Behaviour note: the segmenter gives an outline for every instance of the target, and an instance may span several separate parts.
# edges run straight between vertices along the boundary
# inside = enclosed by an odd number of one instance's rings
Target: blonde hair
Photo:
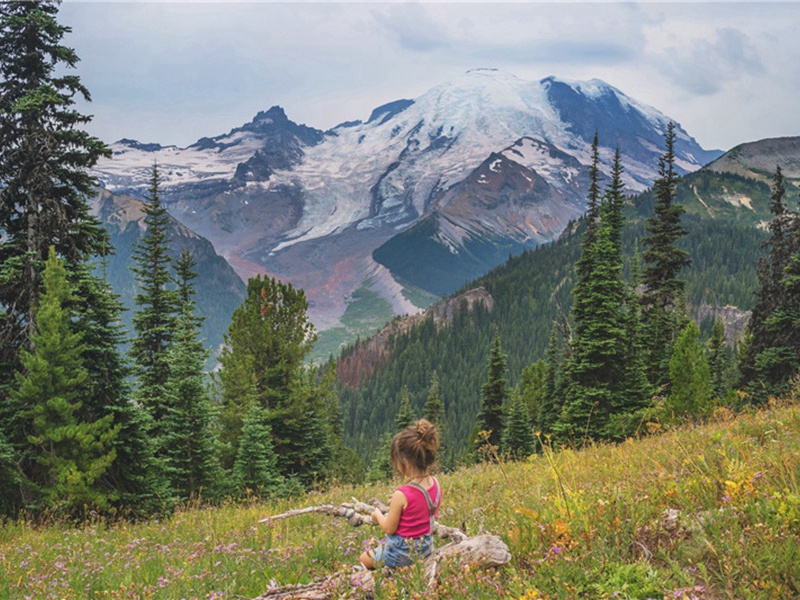
[[[402,473],[401,466],[404,464],[415,469],[418,473],[427,473],[436,462],[436,456],[440,443],[439,433],[435,426],[425,419],[421,419],[411,426],[396,434],[392,441],[390,456],[392,464],[396,470]]]

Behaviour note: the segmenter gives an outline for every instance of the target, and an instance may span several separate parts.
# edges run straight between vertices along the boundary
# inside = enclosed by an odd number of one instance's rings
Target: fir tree
[[[572,315],[575,323],[575,331],[571,344],[571,352],[565,366],[565,399],[563,415],[554,428],[562,438],[581,439],[587,437],[596,439],[607,435],[606,424],[610,416],[623,408],[615,405],[615,398],[622,390],[624,383],[624,360],[626,356],[625,319],[626,288],[621,279],[622,263],[620,239],[623,220],[621,212],[622,192],[620,155],[617,151],[610,182],[600,209],[600,223],[593,244],[583,247],[583,253],[591,256],[592,270],[583,275],[579,273],[573,293],[574,302]]]
[[[427,420],[431,423],[436,426],[439,431],[440,438],[444,438],[444,421],[445,411],[444,404],[440,397],[440,389],[437,371],[433,371],[431,375],[430,384],[427,398],[423,410],[423,418]]]
[[[487,369],[487,379],[481,389],[482,404],[478,419],[478,432],[485,432],[486,437],[479,437],[477,443],[479,447],[487,444],[493,447],[500,448],[504,430],[504,416],[503,412],[509,393],[506,376],[507,358],[503,351],[499,333],[496,332],[493,338]]]
[[[708,343],[708,361],[710,372],[712,391],[715,398],[722,399],[727,395],[728,390],[730,366],[730,360],[727,352],[725,338],[725,328],[723,320],[718,316],[713,325],[711,336]]]
[[[82,356],[85,365],[90,365],[80,415],[83,420],[92,420],[99,415],[110,414],[120,431],[111,443],[117,457],[102,478],[103,485],[118,495],[118,504],[133,515],[150,516],[164,507],[163,500],[168,494],[166,483],[160,476],[154,459],[156,446],[148,432],[152,429],[149,413],[132,403],[129,379],[130,370],[120,355],[119,348],[126,336],[120,322],[122,305],[106,281],[97,279],[86,266],[78,271],[72,303],[79,315],[74,324],[82,336],[84,349]],[[102,292],[94,289],[100,285]]]
[[[108,236],[97,219],[90,215],[86,197],[93,193],[94,181],[88,171],[100,157],[110,156],[110,151],[104,144],[81,129],[91,118],[75,110],[76,99],[90,100],[88,91],[71,71],[79,61],[75,52],[60,42],[70,29],[57,23],[58,2],[51,1],[0,2],[0,167],[0,437],[5,437],[15,456],[14,461],[26,470],[29,464],[22,454],[28,446],[26,432],[14,426],[17,407],[8,398],[15,385],[14,373],[21,369],[20,349],[32,350],[30,338],[34,324],[33,314],[42,288],[42,274],[50,245],[54,247],[71,274],[108,244]],[[86,298],[90,304],[100,299]],[[19,472],[26,478],[32,474]]]
[[[240,438],[244,420],[254,402],[266,410],[281,474],[288,477],[294,475],[307,482],[325,472],[331,453],[328,410],[304,369],[303,362],[316,338],[313,327],[306,314],[308,303],[302,290],[295,290],[291,284],[259,276],[248,281],[248,294],[242,305],[234,312],[220,359],[221,367],[218,378],[221,406],[220,422],[222,439],[229,452],[240,447]],[[310,435],[322,436],[312,441]]]
[[[395,428],[398,432],[414,424],[416,420],[414,412],[411,407],[407,385],[403,387],[401,391],[399,408],[395,420]]]
[[[160,453],[165,462],[165,470],[174,493],[183,500],[202,494],[212,500],[219,496],[223,487],[221,470],[217,461],[215,440],[211,430],[211,406],[203,369],[207,353],[198,337],[201,322],[195,315],[191,280],[195,277],[191,267],[191,255],[184,253],[179,264],[179,273],[183,273],[181,301],[182,309],[167,357],[170,365],[170,373],[165,389],[163,434],[159,441]]]
[[[614,405],[614,414],[634,414],[641,409],[646,407],[650,400],[653,391],[647,377],[646,334],[640,301],[637,291],[640,285],[640,272],[638,248],[634,248],[631,270],[631,278],[626,297],[626,310],[624,318],[624,323],[626,344],[622,379],[619,383]],[[610,431],[611,437],[625,437],[635,432],[627,430],[618,432]]]
[[[763,401],[767,396],[781,393],[790,379],[798,371],[797,326],[795,319],[799,300],[796,280],[797,262],[800,251],[800,215],[787,209],[784,202],[785,188],[781,170],[777,167],[774,179],[771,201],[772,218],[769,225],[770,237],[765,246],[769,251],[768,256],[760,261],[758,271],[760,288],[756,293],[757,299],[748,324],[749,342],[747,352],[742,355],[740,366],[741,376],[740,383],[745,386],[757,401]]]
[[[659,159],[659,176],[654,183],[653,188],[656,198],[653,216],[647,219],[646,227],[647,233],[642,242],[646,248],[643,254],[645,265],[643,276],[644,292],[642,298],[643,311],[648,343],[648,378],[655,386],[665,383],[671,348],[685,318],[683,314],[685,305],[684,282],[678,278],[680,271],[691,263],[687,253],[676,246],[677,241],[688,232],[680,223],[684,209],[676,200],[675,188],[679,179],[674,162],[675,125],[669,122],[665,136],[666,151]]]
[[[535,440],[530,422],[530,416],[526,404],[518,394],[512,394],[512,398],[506,427],[503,435],[502,446],[503,451],[518,460],[527,458],[535,452]]]
[[[145,231],[139,243],[135,245],[133,256],[135,265],[132,269],[136,277],[139,289],[134,299],[137,309],[133,316],[133,324],[136,334],[132,341],[130,352],[134,362],[138,385],[137,398],[150,413],[154,424],[156,437],[163,436],[162,420],[165,416],[164,395],[170,372],[168,352],[176,326],[176,320],[179,309],[177,292],[170,287],[173,283],[171,273],[172,261],[167,252],[169,215],[160,200],[160,178],[158,168],[155,164],[151,173],[150,185],[143,208]]]
[[[699,342],[699,329],[694,321],[689,321],[677,339],[669,365],[670,389],[667,401],[667,410],[669,418],[676,421],[689,417],[700,415],[708,409],[709,402],[712,391],[709,367],[704,351]]]
[[[281,487],[283,480],[277,469],[277,458],[274,451],[272,440],[272,435],[267,416],[267,411],[257,403],[253,403],[250,407],[242,428],[240,445],[238,449],[233,470],[233,480],[239,495],[244,495],[249,492],[262,496],[274,495],[275,491]]]
[[[423,408],[423,418],[432,423],[438,430],[440,437],[440,444],[438,453],[439,459],[439,463],[444,468],[448,469],[453,467],[455,462],[451,444],[449,443],[447,429],[445,423],[445,407],[440,395],[440,385],[437,372],[434,370],[431,375],[427,398]]]
[[[547,435],[552,434],[556,423],[560,420],[563,406],[563,373],[564,353],[562,336],[558,327],[555,323],[552,328],[547,348],[545,354],[545,361],[547,366],[543,396],[538,415],[538,423],[542,433]]]
[[[35,493],[44,503],[38,507],[72,511],[87,505],[105,509],[114,498],[114,494],[99,487],[99,481],[114,461],[116,454],[111,445],[120,428],[112,426],[113,416],[109,414],[91,422],[80,419],[81,399],[84,395],[88,373],[82,362],[82,335],[72,330],[72,316],[66,308],[70,299],[66,270],[52,246],[43,276],[44,290],[33,314],[35,331],[31,336],[32,351],[23,350],[20,356],[24,371],[16,374],[18,388],[12,395],[12,401],[18,408],[19,427],[28,434],[30,458],[35,464],[30,477]]]
[[[77,75],[69,74],[79,60],[73,50],[60,43],[70,28],[57,24],[58,1],[20,1],[0,3],[0,174],[0,306],[5,307],[0,324],[0,344],[3,354],[0,366],[13,370],[18,369],[17,352],[26,342],[41,284],[41,273],[51,244],[69,268],[100,252],[108,237],[98,220],[90,216],[86,199],[95,183],[88,171],[100,157],[110,156],[110,150],[100,141],[79,128],[91,120],[74,109],[76,98],[91,99]],[[13,379],[8,370],[0,374],[0,382],[7,383]]]
[[[530,424],[532,428],[541,428],[539,421],[539,415],[547,393],[548,363],[544,360],[540,360],[525,367],[521,373],[517,391],[521,399],[525,403],[530,419]]]
[[[586,228],[581,243],[582,253],[576,264],[576,272],[579,277],[586,277],[591,273],[594,267],[593,261],[594,255],[589,249],[593,247],[596,241],[597,231],[600,226],[600,207],[602,198],[599,182],[600,173],[599,166],[598,136],[596,132],[592,144],[589,178],[590,182],[587,199]]]

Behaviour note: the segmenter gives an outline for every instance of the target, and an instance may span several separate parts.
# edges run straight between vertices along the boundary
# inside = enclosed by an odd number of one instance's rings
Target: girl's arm
[[[373,511],[372,516],[373,520],[378,523],[386,534],[392,534],[396,532],[399,524],[401,513],[407,504],[407,500],[403,492],[398,489],[393,494],[390,501],[390,507],[388,513],[384,516],[377,508]]]

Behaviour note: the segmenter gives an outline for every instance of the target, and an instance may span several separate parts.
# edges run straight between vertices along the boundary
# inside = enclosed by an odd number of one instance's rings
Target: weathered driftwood
[[[370,596],[374,593],[375,587],[373,572],[361,570],[349,570],[320,578],[307,584],[279,586],[271,586],[266,593],[253,600],[327,600],[335,598],[341,598]],[[510,561],[511,556],[505,543],[497,536],[489,535],[481,535],[448,544],[436,550],[425,561],[426,576],[430,586],[435,582],[437,567],[442,560],[458,557],[459,566],[474,565],[486,568],[503,566]]]
[[[357,527],[363,525],[375,524],[371,515],[376,507],[385,514],[388,510],[388,506],[378,500],[374,499],[368,504],[353,498],[351,502],[338,505],[326,504],[291,510],[260,520],[259,523],[267,523],[309,513],[322,513],[337,517],[345,518],[351,526]],[[446,526],[435,521],[432,534],[443,539],[449,539],[455,542],[460,542],[467,539],[467,535],[459,529]]]

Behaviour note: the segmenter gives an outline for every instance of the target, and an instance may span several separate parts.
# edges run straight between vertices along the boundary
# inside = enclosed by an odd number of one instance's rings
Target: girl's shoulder
[[[395,505],[395,503],[402,507],[406,506],[408,502],[408,495],[402,490],[407,486],[403,486],[396,489],[393,493],[390,502],[391,505]]]

